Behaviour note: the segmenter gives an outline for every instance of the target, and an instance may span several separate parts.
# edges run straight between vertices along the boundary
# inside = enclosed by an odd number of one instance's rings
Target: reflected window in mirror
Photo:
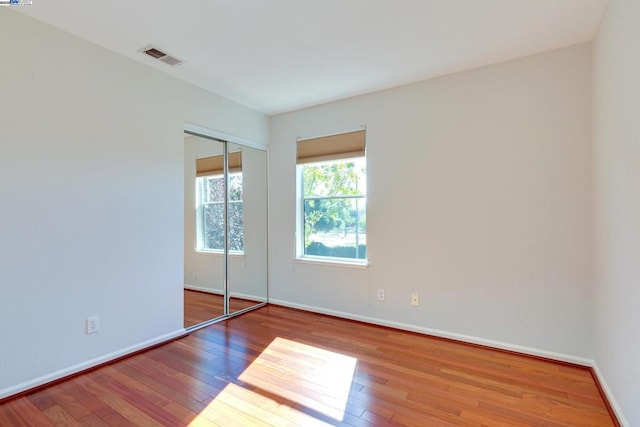
[[[224,188],[224,175],[199,176],[196,180],[196,196],[197,234],[198,250],[205,252],[222,252],[224,248],[225,231],[224,214],[224,199],[225,195]],[[229,173],[229,185],[228,189],[229,195],[229,253],[244,254],[243,176],[242,172]]]

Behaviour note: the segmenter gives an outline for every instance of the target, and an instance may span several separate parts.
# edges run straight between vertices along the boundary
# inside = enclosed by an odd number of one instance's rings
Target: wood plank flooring
[[[195,332],[187,337],[15,399],[0,405],[0,426],[159,426],[238,426],[261,425],[288,426],[342,425],[355,426],[567,426],[615,426],[588,369],[566,365],[405,332],[328,317],[271,305]]]
[[[221,316],[224,311],[222,294],[220,295],[184,289],[184,327],[187,328],[215,318]],[[243,309],[260,303],[260,302],[232,297],[230,300],[230,312],[239,311]]]

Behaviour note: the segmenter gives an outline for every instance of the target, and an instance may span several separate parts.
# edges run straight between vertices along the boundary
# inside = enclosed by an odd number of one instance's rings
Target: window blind
[[[199,176],[218,175],[222,175],[224,171],[223,165],[224,161],[224,156],[222,155],[213,156],[204,158],[196,159],[196,175]],[[229,153],[228,158],[228,169],[230,173],[238,172],[242,170],[242,151]]]
[[[297,145],[297,164],[301,164],[338,159],[357,157],[361,157],[365,155],[365,129],[357,131],[309,139],[298,140]]]

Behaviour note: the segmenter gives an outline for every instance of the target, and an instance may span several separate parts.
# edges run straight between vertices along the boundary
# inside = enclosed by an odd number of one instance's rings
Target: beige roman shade
[[[224,160],[224,156],[222,155],[213,156],[204,158],[196,159],[196,176],[221,175],[225,172],[223,166]],[[237,152],[229,153],[228,158],[229,167],[228,169],[230,173],[242,171],[242,151]]]
[[[297,164],[301,164],[315,162],[338,159],[357,157],[361,157],[365,155],[365,129],[357,131],[310,139],[298,140],[297,145]]]

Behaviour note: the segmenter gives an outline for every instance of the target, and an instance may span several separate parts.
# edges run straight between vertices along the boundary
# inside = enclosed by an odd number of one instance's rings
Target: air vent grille
[[[151,45],[148,45],[139,50],[140,52],[150,56],[163,62],[171,66],[177,66],[182,64],[183,62],[175,57],[166,53],[163,51]]]

